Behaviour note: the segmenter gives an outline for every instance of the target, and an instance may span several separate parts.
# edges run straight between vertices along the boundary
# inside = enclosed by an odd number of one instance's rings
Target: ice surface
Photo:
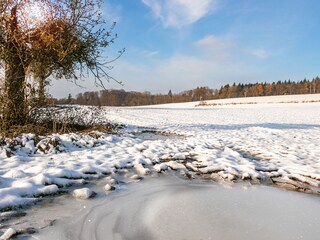
[[[174,177],[168,177],[160,179],[152,179],[130,187],[127,191],[115,193],[105,200],[101,199],[96,201],[70,218],[66,218],[56,222],[54,226],[43,230],[38,234],[34,235],[34,239],[44,239],[48,240],[63,239],[114,239],[151,240],[163,239],[174,240],[213,239],[217,240],[246,239],[250,240],[277,239],[289,240],[302,239],[316,239],[320,232],[319,223],[320,201],[319,197],[311,195],[304,195],[294,192],[290,192],[268,187],[245,187],[241,185],[231,188],[227,188],[216,184],[181,180]]]

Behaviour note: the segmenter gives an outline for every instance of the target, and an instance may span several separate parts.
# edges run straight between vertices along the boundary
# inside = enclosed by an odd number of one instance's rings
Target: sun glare
[[[22,29],[29,30],[34,28],[41,24],[46,20],[46,16],[48,12],[48,8],[46,6],[43,2],[38,1],[34,0],[36,1],[30,1],[22,6],[19,10],[18,16],[19,18],[20,25]]]

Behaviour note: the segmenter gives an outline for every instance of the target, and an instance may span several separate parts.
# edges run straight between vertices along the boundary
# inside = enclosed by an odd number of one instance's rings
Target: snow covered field
[[[208,101],[208,106],[195,107],[196,103],[191,103],[125,108],[106,107],[93,112],[91,107],[78,107],[74,109],[62,109],[57,117],[62,119],[68,114],[81,114],[85,122],[104,123],[109,122],[125,124],[127,127],[122,130],[120,135],[93,134],[89,135],[69,134],[44,137],[36,137],[30,134],[18,138],[13,141],[3,140],[0,152],[0,209],[16,213],[14,207],[21,206],[35,202],[47,195],[62,194],[69,194],[79,198],[91,197],[92,193],[89,189],[84,189],[84,183],[103,178],[106,192],[119,187],[123,183],[140,180],[143,175],[155,175],[172,171],[186,178],[208,179],[220,182],[230,183],[244,181],[256,184],[278,185],[287,188],[316,194],[320,194],[320,95],[309,95],[284,96]],[[0,215],[0,232],[10,227],[10,214],[5,212]],[[80,191],[72,192],[77,187]]]

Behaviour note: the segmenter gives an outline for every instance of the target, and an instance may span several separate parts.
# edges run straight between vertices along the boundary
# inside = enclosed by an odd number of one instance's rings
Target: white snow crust
[[[73,196],[77,199],[86,200],[90,198],[95,194],[91,189],[87,188],[80,188],[82,189],[77,189],[73,191]]]
[[[200,176],[217,181],[240,181],[245,180],[257,183],[276,184],[292,187],[297,190],[319,193],[320,178],[320,94],[310,95],[282,96],[208,101],[206,106],[197,106],[199,102],[137,107],[104,107],[98,108],[76,106],[65,111],[61,108],[55,117],[64,119],[66,114],[80,116],[84,123],[103,123],[110,122],[127,125],[120,135],[97,134],[56,134],[51,136],[38,138],[31,134],[27,134],[12,140],[4,139],[0,151],[0,210],[32,203],[41,196],[59,193],[60,189],[73,185],[82,185],[87,179],[93,179],[110,174],[109,186],[115,185],[114,177],[118,172],[133,171],[135,180],[144,175],[169,171],[176,171],[189,178]],[[153,134],[158,136],[154,139],[142,138],[144,130],[157,131]]]

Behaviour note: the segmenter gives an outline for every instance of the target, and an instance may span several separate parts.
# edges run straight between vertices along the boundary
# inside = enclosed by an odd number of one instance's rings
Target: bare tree
[[[25,96],[26,74],[32,74],[39,82],[39,90],[38,94],[40,98],[44,98],[44,89],[48,75],[57,78],[65,78],[76,83],[89,75],[94,76],[95,84],[104,88],[104,81],[116,80],[109,75],[110,63],[116,59],[110,60],[104,55],[104,49],[114,42],[115,36],[111,33],[115,24],[106,28],[107,24],[102,17],[101,8],[103,0],[1,0],[0,11],[0,58],[4,63],[5,72],[2,109],[2,126],[6,128],[11,126],[24,124],[27,116]],[[125,51],[121,49],[119,56]],[[32,11],[38,12],[33,16]]]

